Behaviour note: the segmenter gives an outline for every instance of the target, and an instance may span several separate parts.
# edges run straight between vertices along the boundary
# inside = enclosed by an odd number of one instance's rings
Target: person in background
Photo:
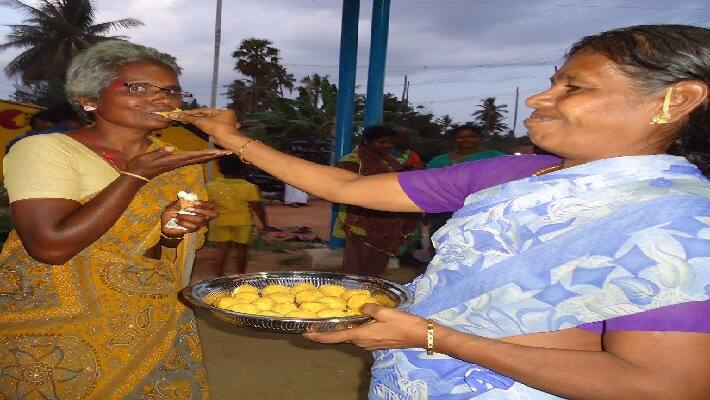
[[[285,183],[284,186],[284,204],[296,208],[308,205],[308,194],[295,187]]]
[[[427,169],[444,167],[453,165],[464,162],[486,159],[502,156],[504,153],[494,150],[481,150],[482,135],[479,127],[472,125],[461,125],[453,129],[450,134],[453,139],[455,150],[452,152],[439,155],[431,159],[426,166]],[[452,213],[447,212],[445,213],[428,213],[427,218],[429,225],[429,235],[431,236],[442,227],[446,224],[447,220],[452,217]],[[430,248],[430,256],[434,256],[434,249],[432,245]]]
[[[231,153],[217,150],[182,152],[150,136],[152,131],[170,126],[172,121],[154,113],[175,110],[185,97],[177,79],[180,69],[171,55],[125,41],[102,41],[75,56],[67,71],[66,94],[78,108],[94,115],[95,125],[65,132],[30,136],[16,142],[2,162],[14,226],[0,254],[0,398],[107,399],[162,398],[166,392],[178,398],[200,399],[207,397],[207,380],[194,313],[178,299],[178,292],[188,283],[196,249],[202,246],[205,226],[216,214],[212,203],[196,200],[186,214],[179,214],[178,191],[189,191],[206,200],[206,190],[201,166],[193,165]],[[165,226],[174,217],[177,227]]]
[[[402,171],[416,170],[421,169],[425,166],[420,157],[415,151],[410,148],[410,133],[411,129],[400,127],[395,129],[397,133],[396,141],[390,153],[394,157],[402,164]],[[417,218],[415,230],[409,235],[398,251],[397,256],[400,265],[421,268],[425,267],[426,263],[418,259],[413,252],[422,248],[422,218],[424,214],[420,214]]]
[[[415,151],[410,148],[410,134],[408,129],[404,128],[399,128],[395,130],[397,134],[395,142],[391,151],[391,155],[403,166],[402,170],[412,170],[424,168],[424,165],[419,155]]]
[[[30,116],[28,123],[30,127],[33,131],[47,128],[52,125],[50,118],[50,112],[46,109],[42,109],[35,113]]]
[[[482,135],[480,129],[473,125],[462,125],[453,129],[450,134],[453,139],[455,150],[452,152],[439,155],[434,157],[427,163],[426,168],[439,168],[448,166],[463,162],[478,160],[497,157],[505,154],[495,150],[481,150]]]
[[[65,132],[83,127],[82,119],[68,102],[64,102],[52,106],[44,110],[41,110],[31,116],[29,122],[32,129],[10,140],[6,146],[5,151],[6,155],[12,146],[19,141],[27,137],[43,134]]]
[[[284,182],[284,196],[283,200],[285,204],[295,208],[307,205],[308,201],[308,194],[295,187],[288,184]],[[294,153],[294,155],[298,157],[302,157],[302,154]]]
[[[528,135],[521,137],[517,138],[518,146],[515,153],[516,155],[523,154],[536,154],[536,148],[530,139]]]
[[[391,257],[397,257],[403,245],[416,228],[417,218],[416,214],[393,213],[370,210],[355,206],[342,206],[334,227],[334,235],[345,239],[343,273],[380,277],[384,272]],[[364,176],[382,173],[400,171],[404,167],[389,154],[398,136],[395,130],[383,125],[373,125],[364,130],[361,142],[353,152],[342,157],[337,167]]]
[[[415,301],[405,311],[367,303],[361,310],[375,320],[361,326],[335,331],[305,333],[306,338],[323,343],[351,343],[374,352],[369,399],[450,399],[603,400],[669,399],[706,400],[710,391],[710,247],[710,164],[710,28],[682,25],[643,25],[616,29],[583,38],[568,51],[564,65],[552,75],[550,88],[526,99],[533,113],[524,121],[534,144],[560,157],[545,155],[504,156],[435,169],[364,176],[290,157],[241,135],[230,110],[192,110],[175,118],[196,125],[258,167],[325,200],[389,211],[456,211],[453,218],[433,238],[438,252],[426,272],[410,284]]]
[[[217,265],[223,275],[238,274],[245,273],[248,261],[248,250],[251,239],[254,224],[252,214],[256,215],[260,222],[264,232],[268,230],[267,216],[261,200],[259,188],[255,185],[243,179],[246,165],[236,158],[230,157],[218,160],[218,165],[222,176],[208,183],[207,187],[209,198],[216,206],[219,216],[210,221],[208,235],[208,240],[217,243],[218,254],[217,259]],[[228,254],[231,249],[235,249],[237,262],[235,268],[231,267],[228,261]]]

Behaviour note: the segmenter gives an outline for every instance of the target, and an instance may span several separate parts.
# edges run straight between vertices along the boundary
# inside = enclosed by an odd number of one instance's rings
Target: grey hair
[[[104,88],[116,78],[121,67],[128,64],[143,61],[162,65],[179,75],[181,70],[176,61],[175,57],[152,48],[121,40],[108,40],[97,43],[74,57],[67,71],[65,89],[69,101],[82,112],[79,102],[79,96],[91,99],[97,99]]]

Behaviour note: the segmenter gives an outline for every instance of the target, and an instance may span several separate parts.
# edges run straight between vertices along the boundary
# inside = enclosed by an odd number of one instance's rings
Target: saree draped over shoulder
[[[433,238],[437,253],[426,272],[409,285],[415,292],[415,302],[408,311],[460,331],[489,338],[498,338],[558,330],[680,303],[709,300],[710,296],[710,184],[693,165],[680,157],[657,155],[612,158],[593,162],[541,176],[518,180],[470,195],[465,204]],[[539,391],[486,368],[438,354],[429,356],[421,349],[375,351],[370,399],[424,400],[557,399],[554,395]]]
[[[0,256],[0,396],[6,399],[207,399],[207,379],[202,363],[202,353],[193,313],[178,300],[177,293],[188,282],[195,249],[203,244],[203,232],[189,234],[177,249],[163,249],[161,260],[144,257],[144,253],[159,242],[161,213],[165,206],[175,200],[178,190],[190,190],[207,199],[200,166],[188,166],[160,175],[142,187],[116,224],[99,239],[63,265],[49,265],[30,259],[15,231],[11,232]]]

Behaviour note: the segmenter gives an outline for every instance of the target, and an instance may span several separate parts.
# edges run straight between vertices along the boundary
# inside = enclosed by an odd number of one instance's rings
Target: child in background
[[[256,214],[264,229],[268,227],[266,215],[261,199],[258,187],[242,178],[246,166],[234,157],[227,157],[219,160],[218,165],[223,176],[207,184],[209,198],[216,206],[219,216],[210,221],[208,236],[209,241],[217,243],[218,254],[217,263],[222,275],[246,272],[248,249],[253,227],[252,213]],[[236,248],[237,260],[237,266],[236,270],[228,265],[228,254],[231,247]]]

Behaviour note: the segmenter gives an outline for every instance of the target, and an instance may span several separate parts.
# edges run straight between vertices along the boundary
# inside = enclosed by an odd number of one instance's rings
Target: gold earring
[[[670,103],[672,95],[672,87],[669,87],[666,94],[663,105],[661,113],[653,117],[650,124],[668,124],[671,118],[671,115],[669,111]]]

